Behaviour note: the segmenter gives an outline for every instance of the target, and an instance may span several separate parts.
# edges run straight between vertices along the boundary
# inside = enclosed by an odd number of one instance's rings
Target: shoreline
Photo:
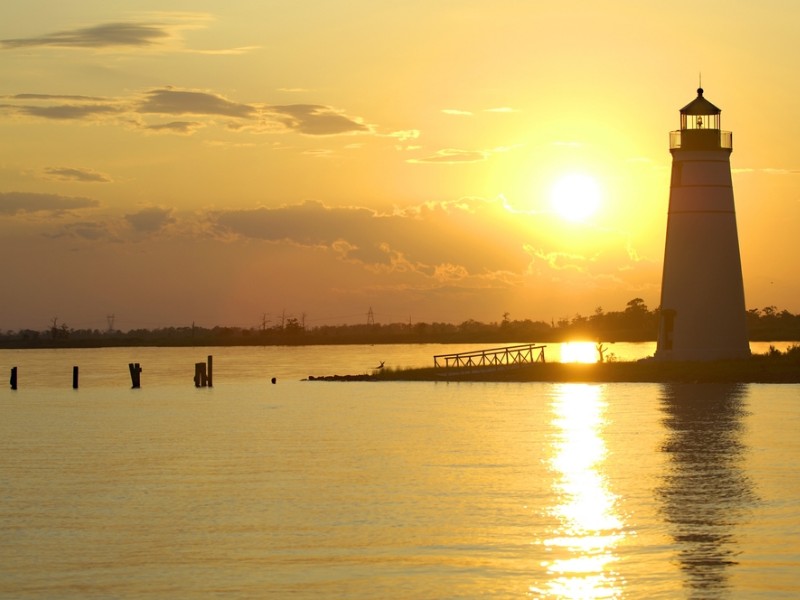
[[[308,381],[370,381],[374,382],[405,381],[450,382],[501,382],[608,383],[800,383],[800,359],[786,357],[754,356],[748,359],[698,362],[644,360],[633,362],[575,363],[541,363],[479,368],[409,368],[374,372],[370,374],[309,376]]]

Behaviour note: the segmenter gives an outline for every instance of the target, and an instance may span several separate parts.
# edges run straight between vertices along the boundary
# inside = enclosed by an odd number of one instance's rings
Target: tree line
[[[655,341],[658,330],[659,309],[649,309],[641,298],[633,298],[621,311],[607,311],[598,306],[591,315],[578,314],[549,321],[514,320],[509,313],[504,313],[501,320],[487,323],[470,319],[459,324],[434,322],[306,326],[305,319],[290,317],[271,327],[263,325],[249,328],[217,326],[213,327],[191,326],[148,329],[132,329],[128,331],[69,328],[65,323],[58,325],[55,318],[52,326],[41,331],[25,329],[0,333],[0,347],[13,348],[58,347],[280,345],[404,343],[513,343],[556,342],[579,339],[607,342],[640,342]],[[800,341],[800,316],[772,306],[759,309],[755,308],[747,311],[748,334],[751,341]]]

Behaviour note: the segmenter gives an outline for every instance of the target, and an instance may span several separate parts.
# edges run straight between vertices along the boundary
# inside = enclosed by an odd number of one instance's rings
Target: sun
[[[596,179],[589,175],[582,173],[570,173],[562,176],[553,184],[550,193],[550,203],[555,212],[563,219],[573,222],[581,222],[591,217],[600,209],[601,197],[600,187]]]

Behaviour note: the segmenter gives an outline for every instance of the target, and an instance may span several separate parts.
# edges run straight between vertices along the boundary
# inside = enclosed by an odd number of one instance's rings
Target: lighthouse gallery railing
[[[732,149],[732,132],[721,130],[704,130],[691,129],[687,130],[678,130],[670,132],[670,149],[682,149],[684,140],[682,134],[685,133],[690,139],[702,136],[706,141],[710,142],[712,147],[722,149]],[[707,148],[697,148],[701,150]]]

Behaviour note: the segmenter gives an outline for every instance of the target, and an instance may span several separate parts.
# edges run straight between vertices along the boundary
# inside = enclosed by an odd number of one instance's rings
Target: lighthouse
[[[661,296],[659,328],[655,358],[669,360],[714,360],[746,357],[750,355],[746,326],[746,312],[730,164],[733,134],[720,128],[720,110],[703,96],[704,89],[699,88],[695,99],[680,110],[680,130],[670,132],[670,149],[672,165]]]

